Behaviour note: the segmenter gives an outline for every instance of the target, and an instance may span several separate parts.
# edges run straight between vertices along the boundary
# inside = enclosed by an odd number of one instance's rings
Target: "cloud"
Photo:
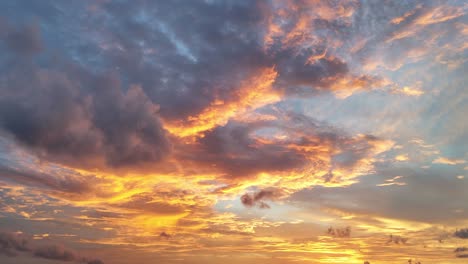
[[[268,209],[271,207],[266,203],[263,201],[268,200],[276,200],[284,196],[284,192],[278,189],[264,189],[266,190],[262,190],[252,193],[247,193],[241,196],[240,198],[241,202],[244,206],[249,207],[257,206],[262,209]]]
[[[49,259],[65,261],[73,261],[77,259],[77,254],[69,249],[64,248],[63,246],[57,245],[48,245],[44,246],[40,246],[34,249],[33,254],[38,257]]]
[[[87,264],[104,264],[104,262],[103,261],[98,259],[93,259],[95,260],[91,260],[87,261]]]
[[[0,232],[0,254],[4,254],[8,256],[15,256],[17,255],[16,251],[25,252],[30,251],[29,243],[29,239],[25,236],[23,234],[19,233]]]
[[[163,195],[165,194],[151,193],[140,193],[140,194],[129,197],[125,202],[114,204],[117,207],[134,210],[141,212],[149,213],[159,215],[174,215],[183,214],[185,209],[183,205],[175,203],[169,203],[162,197],[158,195]],[[171,199],[176,199],[175,194]],[[163,199],[160,201],[156,199],[161,198]]]
[[[6,32],[6,36],[4,36],[4,40],[10,50],[21,56],[28,56],[40,53],[43,49],[43,45],[40,33],[40,29],[38,24],[33,24],[23,25],[17,28],[6,24],[3,30],[7,31]]]
[[[328,91],[366,89],[378,80],[368,76],[353,76],[345,62],[337,57],[329,56],[310,62],[313,50],[296,53],[297,46],[265,50],[258,42],[258,31],[271,13],[265,10],[266,6],[258,4],[252,6],[241,2],[229,6],[219,3],[189,3],[175,9],[172,3],[155,3],[144,7],[127,2],[101,4],[99,9],[115,22],[104,21],[102,29],[85,33],[98,36],[84,40],[86,48],[72,45],[63,50],[56,49],[59,59],[53,59],[51,51],[44,47],[52,44],[41,33],[41,26],[21,27],[7,27],[3,39],[7,44],[13,41],[18,44],[7,45],[5,52],[18,48],[10,57],[14,61],[18,54],[30,54],[31,59],[18,62],[18,67],[10,67],[2,74],[0,110],[0,128],[19,143],[33,150],[42,158],[73,166],[98,167],[135,168],[142,164],[153,164],[165,159],[171,153],[172,145],[168,131],[177,136],[196,136],[227,124],[229,120],[259,107],[278,102],[284,94],[303,94],[303,89]],[[196,15],[189,23],[167,17],[176,10],[181,18]],[[301,163],[302,157],[283,156],[284,163]],[[135,16],[139,11],[146,17],[159,17],[158,20],[140,21]],[[80,60],[71,59],[69,51],[76,52]],[[326,23],[320,26],[328,30],[334,25]],[[161,49],[165,53],[153,52],[149,49]],[[89,57],[87,50],[99,56]],[[209,17],[209,24],[199,18]],[[151,57],[152,64],[144,58]],[[89,60],[97,61],[90,66]]]
[[[388,241],[387,240],[386,244],[392,244],[390,243],[399,244],[406,244],[408,240],[408,238],[396,235],[390,235]]]
[[[0,172],[2,175],[3,179],[8,179],[27,185],[37,187],[43,187],[51,189],[55,191],[73,194],[73,193],[82,194],[92,191],[92,188],[89,182],[82,176],[66,170],[60,172],[64,173],[59,175],[59,172],[46,173],[22,169],[9,168],[2,164],[0,164]]]
[[[217,127],[207,132],[193,144],[182,146],[176,156],[186,164],[193,164],[197,170],[203,169],[221,174],[223,178],[235,181],[239,180],[256,178],[263,174],[281,175],[286,180],[286,175],[293,177],[299,177],[309,171],[311,178],[315,172],[315,178],[331,184],[357,176],[357,172],[353,172],[358,166],[361,171],[370,169],[373,157],[389,148],[392,143],[370,135],[363,135],[351,136],[340,130],[306,116],[296,113],[279,111],[266,108],[264,113],[274,118],[263,119],[261,113],[259,119],[249,120],[238,119],[229,121],[226,125]]]
[[[463,190],[468,187],[465,182],[461,182],[455,176],[441,178],[441,175],[455,175],[451,167],[433,167],[429,169],[419,169],[404,167],[393,167],[385,163],[376,165],[374,173],[364,177],[361,181],[346,188],[336,187],[329,188],[317,186],[311,189],[305,189],[293,194],[288,200],[300,202],[306,208],[317,210],[309,204],[311,200],[328,208],[334,208],[356,216],[364,216],[361,220],[367,223],[377,220],[381,217],[431,224],[438,223],[444,223],[448,225],[452,225],[465,218],[467,213],[465,200],[467,199],[467,193]],[[375,186],[383,182],[388,183],[402,182],[404,178],[405,186],[398,186],[392,185],[384,188],[392,188],[387,191],[382,191],[383,187]],[[403,178],[395,178],[400,175],[405,175]],[[448,202],[452,207],[447,208]],[[462,210],[457,212],[457,208]],[[426,195],[431,192],[430,196]]]
[[[17,34],[29,36],[34,42],[24,38],[15,38],[18,43],[38,43],[36,48],[21,49],[10,56],[12,60],[28,50],[35,50],[30,60],[18,62],[18,67],[8,67],[0,87],[2,98],[0,110],[0,126],[4,132],[21,144],[33,150],[39,157],[68,165],[91,168],[107,166],[114,168],[140,168],[142,164],[153,166],[171,155],[174,144],[181,144],[179,137],[212,138],[233,120],[264,106],[277,103],[287,96],[314,96],[318,91],[337,92],[346,97],[356,90],[364,90],[383,85],[381,77],[353,73],[345,60],[328,48],[336,44],[349,28],[350,17],[358,6],[341,2],[339,16],[331,15],[335,7],[322,2],[320,6],[291,4],[285,6],[284,12],[276,13],[278,6],[259,3],[254,5],[240,1],[232,4],[220,3],[194,2],[175,7],[173,3],[158,3],[135,5],[130,2],[103,2],[96,6],[101,11],[92,14],[83,24],[93,25],[99,21],[102,27],[89,26],[86,32],[66,31],[71,35],[83,39],[82,44],[68,43],[65,49],[59,41],[49,42],[48,36],[49,28],[42,24],[32,27],[5,27],[4,42],[10,41],[8,36]],[[278,166],[278,171],[304,164],[304,156],[287,150],[279,156],[284,147],[265,146],[263,150],[245,149],[260,155],[254,162],[259,163],[259,167]],[[280,27],[279,36],[272,36],[272,42],[265,47],[258,35],[267,24]],[[322,32],[336,32],[337,38],[327,42],[312,42],[309,47],[303,46],[306,39]],[[301,11],[299,19],[287,14],[295,12],[299,7]],[[250,166],[249,161],[237,159],[242,167]],[[7,52],[20,45],[6,45]],[[179,20],[167,15],[176,12]],[[59,45],[53,52],[46,47]],[[62,24],[51,24],[60,31]],[[309,12],[318,8],[325,13]],[[49,14],[56,19],[60,14]],[[286,24],[278,23],[286,18]],[[294,34],[287,33],[292,27]],[[60,11],[60,4],[54,4]],[[71,22],[70,27],[78,26]]]
[[[21,144],[34,150],[38,156],[69,164],[88,164],[99,165],[103,163],[112,167],[119,167],[151,162],[157,162],[165,157],[170,152],[171,146],[158,114],[159,106],[151,101],[139,86],[131,85],[124,91],[117,76],[110,74],[95,74],[75,64],[70,67],[51,64],[43,68],[32,61],[28,61],[19,67],[11,67],[2,74],[0,88],[0,128]]]
[[[276,92],[272,90],[272,85],[276,79],[277,73],[273,68],[265,68],[252,73],[247,79],[240,84],[238,88],[233,91],[230,99],[220,99],[216,100],[196,116],[190,116],[188,121],[182,122],[178,122],[174,125],[168,124],[167,125],[170,132],[183,137],[196,135],[207,130],[211,130],[216,127],[226,125],[231,118],[241,116],[250,110],[266,105],[280,101],[280,95]]]
[[[456,257],[459,258],[468,258],[468,254],[467,254],[464,252],[468,252],[468,248],[464,247],[458,247],[453,251],[456,253]]]
[[[466,163],[466,161],[461,159],[452,159],[444,157],[439,157],[431,163],[438,164],[455,165],[462,164]]]
[[[162,238],[168,239],[172,237],[172,236],[165,232],[161,232],[159,236]]]
[[[395,89],[394,92],[397,93],[404,94],[410,96],[420,96],[425,93],[424,92],[423,90],[417,88],[413,88],[406,86],[400,89]]]
[[[462,229],[455,231],[454,236],[462,239],[468,239],[468,228],[464,228],[466,229]]]
[[[0,15],[8,16],[8,23],[0,20],[0,137],[12,143],[9,151],[0,144],[0,176],[5,184],[15,184],[2,205],[9,225],[36,228],[54,225],[71,233],[93,231],[79,243],[99,243],[127,248],[137,245],[149,252],[192,261],[192,256],[182,256],[188,249],[197,254],[211,246],[216,253],[224,245],[235,245],[228,250],[239,252],[249,249],[256,258],[267,250],[279,258],[270,261],[297,262],[302,256],[287,255],[313,245],[296,243],[288,228],[283,227],[288,239],[268,233],[280,217],[288,221],[327,221],[329,214],[340,217],[344,227],[354,220],[361,225],[352,231],[358,235],[366,228],[409,229],[436,223],[448,225],[466,218],[466,182],[455,178],[459,166],[432,166],[414,163],[421,157],[402,147],[409,156],[397,156],[398,164],[394,164],[395,153],[386,153],[393,143],[384,136],[395,139],[415,131],[424,133],[423,138],[435,146],[444,146],[427,135],[437,128],[444,139],[463,143],[463,124],[451,114],[463,115],[463,107],[450,110],[445,102],[464,102],[459,89],[446,89],[438,83],[455,80],[449,70],[463,63],[463,15],[466,8],[454,1],[387,1],[385,6],[376,1],[189,1],[181,2],[135,0],[131,1],[60,2],[44,1],[39,4],[8,1],[0,3]],[[244,209],[226,200],[239,196],[244,207],[270,208],[270,201],[282,201],[281,207],[271,211],[275,219],[256,217],[263,213]],[[54,245],[36,250],[49,258],[80,258],[73,250]],[[428,113],[441,122],[417,122],[420,110],[429,98],[438,105]],[[342,247],[331,240],[316,248],[344,259],[353,254],[348,249],[339,257],[335,247]],[[444,79],[424,72],[435,63],[443,64]],[[454,144],[457,148],[443,149],[445,153],[464,152],[463,144]],[[333,229],[334,236],[345,236],[347,230]],[[438,101],[439,90],[453,95]],[[404,98],[409,108],[392,103]],[[299,261],[313,261],[315,251]],[[425,80],[418,85],[411,84],[415,76]],[[320,112],[332,113],[333,118],[320,118]],[[259,227],[265,227],[265,236],[257,233]],[[284,215],[283,207],[295,208]],[[175,233],[180,240],[166,239]],[[344,103],[350,103],[352,108],[341,108]],[[345,239],[347,247],[355,241]],[[403,183],[396,175],[405,175]],[[313,104],[317,111],[308,111]]]
[[[386,182],[384,183],[378,184],[375,186],[390,186],[394,185],[403,186],[407,184],[404,182],[399,182],[398,180],[404,177],[402,176],[396,176],[392,178],[384,181]]]
[[[454,252],[458,253],[459,252],[463,252],[468,251],[468,248],[464,247],[459,247],[455,249]]]
[[[278,142],[264,143],[257,140],[253,135],[256,129],[262,128],[262,124],[244,124],[236,122],[230,122],[225,126],[217,128],[205,134],[203,138],[199,139],[199,148],[195,149],[190,159],[201,164],[216,164],[216,167],[226,173],[228,177],[246,177],[264,171],[286,171],[305,164],[306,159],[302,153],[288,148],[284,143]],[[266,124],[264,128],[269,128]]]
[[[11,257],[17,256],[17,252],[32,253],[35,257],[55,260],[64,261],[72,261],[82,263],[84,262],[88,264],[104,264],[103,260],[97,259],[90,259],[81,256],[73,250],[67,248],[61,245],[56,244],[36,245],[32,245],[30,238],[22,233],[6,232],[0,232],[0,254],[4,254]]]
[[[349,227],[339,228],[333,227],[329,227],[327,230],[327,234],[333,237],[342,238],[346,238],[351,236],[351,227],[347,226]]]

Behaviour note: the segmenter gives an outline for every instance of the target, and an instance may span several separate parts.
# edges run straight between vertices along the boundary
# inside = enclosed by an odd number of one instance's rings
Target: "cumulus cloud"
[[[40,31],[49,29],[39,23],[21,27],[6,23],[1,35],[11,63],[21,54],[29,54],[29,59],[13,63],[17,67],[7,67],[1,76],[0,127],[2,131],[43,158],[74,166],[96,167],[100,166],[136,168],[141,164],[153,165],[169,156],[179,136],[195,136],[207,155],[203,163],[217,163],[228,174],[249,175],[263,170],[282,171],[303,166],[308,160],[305,154],[278,144],[264,144],[250,145],[251,124],[230,124],[232,120],[259,107],[279,102],[284,96],[312,96],[320,91],[342,91],[346,94],[380,85],[382,81],[379,77],[353,73],[344,58],[332,53],[332,48],[349,28],[350,17],[357,5],[340,3],[342,10],[336,18],[331,15],[333,7],[322,2],[319,6],[291,4],[285,6],[283,12],[278,12],[278,6],[238,1],[230,3],[189,2],[176,8],[174,3],[135,4],[123,1],[118,3],[104,2],[95,6],[100,10],[81,23],[89,26],[88,31],[69,31],[71,36],[84,36],[82,44],[70,43],[66,48],[50,50],[49,46],[60,45],[60,41],[52,43]],[[338,39],[330,39],[330,43],[310,41],[310,46],[303,46],[307,38],[314,36],[313,31],[331,33]],[[270,35],[270,25],[281,27],[281,36],[271,36],[271,42],[264,43],[258,33]],[[308,18],[314,8],[319,8],[324,14]],[[239,149],[213,146],[220,145],[225,146],[239,142]],[[344,154],[346,162],[353,163],[353,155]],[[62,4],[46,3],[52,11]],[[59,19],[60,14],[50,13],[51,19]],[[299,7],[300,17],[291,16]],[[197,157],[190,156],[190,161],[197,162]],[[71,23],[70,28],[83,28]],[[285,33],[292,29],[292,36]],[[61,25],[52,25],[59,30]]]
[[[38,156],[70,164],[103,163],[114,167],[118,167],[148,162],[156,162],[164,158],[170,150],[170,144],[158,114],[159,106],[151,101],[139,86],[131,85],[124,90],[118,76],[110,74],[97,74],[77,65],[65,66],[52,63],[42,67],[32,59],[17,67],[10,67],[2,73],[0,87],[0,128],[20,143],[34,150]],[[40,34],[35,31],[25,30],[23,35]],[[27,38],[23,37],[16,41],[27,42]]]

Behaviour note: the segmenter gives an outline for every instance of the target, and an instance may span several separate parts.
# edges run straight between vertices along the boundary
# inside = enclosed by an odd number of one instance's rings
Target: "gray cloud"
[[[358,138],[351,136],[340,130],[306,116],[290,112],[278,112],[267,107],[261,110],[266,114],[271,114],[277,117],[276,120],[244,122],[231,120],[226,125],[217,127],[204,133],[203,137],[199,138],[195,144],[190,146],[180,146],[176,156],[181,160],[195,163],[204,167],[217,170],[227,178],[247,178],[261,172],[281,173],[314,165],[318,167],[328,166],[329,174],[324,177],[324,182],[339,181],[338,177],[333,174],[333,170],[338,168],[351,169],[359,162],[367,158],[374,149],[374,145],[382,139],[369,135]],[[319,158],[328,155],[331,160],[331,164],[327,164]],[[284,139],[273,138],[275,133],[283,135]],[[333,150],[341,154],[332,154]]]
[[[20,143],[35,150],[39,156],[67,163],[89,164],[101,161],[113,167],[129,166],[141,163],[156,162],[164,158],[170,151],[170,144],[158,115],[159,106],[153,103],[138,86],[131,86],[124,91],[117,76],[110,74],[96,74],[76,65],[69,66],[52,64],[47,67],[41,67],[30,59],[19,65],[11,67],[2,74],[0,86],[0,126],[3,131],[12,136]],[[24,30],[24,35],[39,34],[35,31]]]
[[[104,264],[103,260],[97,259],[90,259],[81,256],[73,250],[67,248],[61,245],[56,244],[38,245],[33,245],[30,242],[30,238],[25,235],[21,233],[4,232],[0,232],[0,254],[4,254],[10,257],[16,257],[18,252],[32,253],[34,257],[63,261],[72,261],[82,263],[84,262],[88,264]]]
[[[15,27],[8,29],[9,28],[4,28],[6,31],[5,42],[9,49],[10,50],[22,56],[25,55],[27,56],[37,54],[43,50],[43,45],[40,34],[40,30],[39,25],[35,24],[28,25],[23,25],[22,27],[16,28]]]
[[[31,26],[18,26],[13,17],[7,16],[12,25],[5,23],[2,37],[6,57],[2,64],[5,71],[0,77],[0,128],[7,134],[34,151],[41,157],[63,163],[94,167],[99,162],[111,167],[136,167],[141,164],[154,164],[171,154],[172,144],[161,120],[184,122],[218,101],[229,102],[237,99],[236,91],[246,77],[266,67],[276,69],[278,76],[273,86],[280,93],[291,95],[312,95],[321,90],[334,90],[333,84],[345,79],[364,84],[360,89],[380,83],[380,79],[372,76],[354,76],[344,58],[333,55],[310,62],[309,57],[327,49],[327,43],[320,42],[308,48],[294,47],[277,43],[265,50],[263,40],[266,23],[275,13],[274,7],[262,2],[254,3],[247,1],[209,2],[198,1],[181,4],[175,2],[112,1],[98,3],[91,9],[87,4],[46,2],[42,5],[33,5],[26,7],[19,3],[3,3],[5,10],[15,10],[26,20],[37,21]],[[269,167],[277,171],[301,166],[306,160],[305,156],[275,145],[256,148],[246,146],[248,129],[231,125],[208,132],[202,143],[206,148],[208,160],[218,151],[208,145],[228,145],[239,140],[240,159],[219,161],[229,174],[237,173],[244,175]],[[310,21],[315,29],[335,35],[348,34],[350,25],[338,19],[317,19]],[[285,28],[292,28],[301,22],[291,16]],[[27,54],[28,59],[16,60],[21,56]],[[352,158],[345,161],[352,164]],[[311,10],[301,10],[304,14]]]
[[[303,165],[306,161],[306,157],[302,154],[293,150],[287,149],[283,144],[255,145],[255,141],[252,137],[252,133],[258,128],[253,124],[246,124],[231,122],[225,126],[216,128],[208,133],[204,137],[199,140],[200,148],[194,150],[194,152],[189,158],[202,164],[216,164],[217,168],[225,172],[231,177],[246,177],[257,172],[266,171],[283,171]],[[204,155],[196,154],[201,151]]]
[[[468,253],[465,252],[468,252],[468,248],[466,247],[459,247],[454,250],[455,254],[456,252],[456,257],[459,258],[468,258]]]
[[[463,229],[457,230],[454,232],[454,236],[460,238],[464,239],[468,239],[468,228]]]
[[[29,239],[23,235],[21,234],[16,233],[0,232],[0,254],[4,254],[8,256],[15,256],[17,255],[16,251],[25,252],[30,251],[29,243]]]
[[[70,39],[80,38],[80,42],[69,43],[64,39],[63,47],[59,47],[66,57],[75,56],[83,65],[92,69],[117,69],[125,83],[138,83],[153,102],[161,106],[160,114],[167,119],[184,119],[201,111],[216,100],[228,101],[232,99],[233,92],[246,75],[261,68],[275,66],[279,72],[278,89],[294,94],[298,87],[306,86],[310,90],[323,89],[327,90],[332,83],[350,74],[348,64],[339,58],[324,58],[312,63],[307,62],[308,57],[328,47],[322,43],[298,53],[295,47],[278,46],[265,51],[261,32],[265,31],[265,21],[269,20],[275,11],[272,6],[262,2],[254,3],[247,1],[209,2],[192,2],[181,4],[174,2],[119,1],[96,4],[99,12],[90,12],[87,5],[74,4],[72,8],[83,11],[86,15],[85,20],[69,10],[71,4],[48,2],[43,5],[48,8],[31,6],[24,15],[43,22],[46,33],[53,30],[62,30],[61,19],[73,18],[81,27],[68,20],[67,26],[73,30],[66,33]],[[314,27],[332,34],[338,31],[344,34],[348,29],[349,25],[335,21],[322,20],[313,20]],[[288,28],[300,23],[291,15]],[[24,11],[25,7],[15,6],[21,4],[10,4],[9,8]],[[58,45],[48,40],[47,33],[43,40],[49,45]],[[42,10],[61,10],[52,14],[46,13]],[[363,75],[355,78],[368,78]],[[51,16],[55,20],[47,21]]]
[[[331,236],[339,238],[343,238],[350,237],[351,235],[351,227],[347,226],[349,227],[339,228],[341,227],[329,227],[327,230],[327,234]]]
[[[27,185],[38,187],[44,187],[49,188],[55,191],[70,193],[84,193],[88,192],[92,190],[90,183],[80,175],[75,173],[71,173],[64,170],[61,175],[57,173],[42,173],[35,171],[31,171],[25,170],[6,167],[2,164],[0,164],[0,172],[3,179],[7,179],[11,180]]]
[[[166,239],[168,239],[172,237],[171,235],[165,232],[161,232],[159,236],[160,237]]]
[[[44,246],[40,246],[36,248],[33,250],[33,254],[38,257],[49,259],[65,261],[73,261],[77,259],[77,254],[73,251],[69,249],[64,248],[63,246],[57,245],[48,245]]]
[[[266,203],[263,201],[268,200],[275,200],[282,197],[284,194],[281,190],[277,189],[264,189],[266,190],[261,190],[257,192],[251,193],[247,193],[241,196],[240,199],[243,205],[247,207],[250,207],[257,206],[262,209],[268,209],[271,207]]]

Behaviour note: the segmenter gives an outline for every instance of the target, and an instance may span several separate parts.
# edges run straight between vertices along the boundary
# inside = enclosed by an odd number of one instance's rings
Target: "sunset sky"
[[[224,0],[78,0],[60,1],[38,0],[0,0],[0,264],[58,264],[62,263],[109,264],[334,264],[390,263],[455,264],[468,263],[468,3],[463,0]]]

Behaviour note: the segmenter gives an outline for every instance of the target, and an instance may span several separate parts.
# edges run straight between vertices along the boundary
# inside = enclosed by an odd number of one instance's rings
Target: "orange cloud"
[[[279,93],[272,90],[272,85],[278,74],[274,68],[265,68],[243,81],[239,87],[231,95],[232,99],[225,101],[216,100],[198,115],[188,117],[186,121],[174,123],[166,123],[166,128],[173,134],[180,137],[198,136],[203,132],[211,129],[215,127],[224,125],[232,118],[244,115],[248,112],[265,105],[277,102],[282,98]]]
[[[466,163],[466,161],[461,159],[452,159],[444,157],[439,157],[432,162],[433,163],[438,164],[455,165],[462,164]]]

